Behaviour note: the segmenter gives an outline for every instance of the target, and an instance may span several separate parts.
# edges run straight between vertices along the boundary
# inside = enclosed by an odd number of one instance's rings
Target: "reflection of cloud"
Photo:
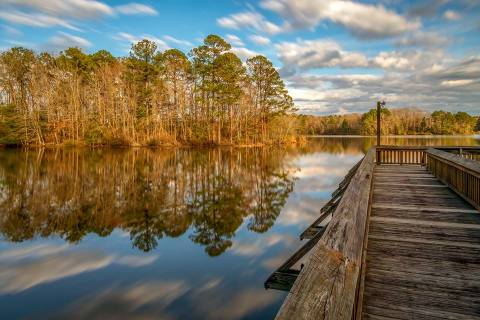
[[[39,244],[37,245],[33,245],[31,246],[18,248],[1,252],[0,253],[0,261],[12,260],[16,260],[26,258],[39,257],[58,253],[64,251],[68,248],[68,245],[55,246],[46,244]]]
[[[122,256],[115,259],[115,263],[123,265],[130,267],[140,267],[148,265],[154,262],[158,259],[158,256]]]
[[[256,311],[261,310],[269,306],[281,298],[284,294],[274,291],[270,291],[254,288],[247,288],[237,293],[232,297],[228,297],[210,294],[211,295],[204,295],[202,300],[194,307],[198,308],[199,314],[206,315],[203,317],[214,320],[217,319],[240,319]]]
[[[264,237],[260,238],[253,242],[242,242],[238,241],[234,242],[232,249],[232,253],[242,256],[256,256],[262,254],[267,248],[283,242],[287,248],[294,240],[291,236],[284,234],[283,235],[277,234],[271,234]]]
[[[281,255],[271,258],[266,259],[261,262],[261,265],[268,270],[273,270],[277,268],[283,264],[291,255],[291,253],[282,253]]]
[[[66,318],[73,319],[173,319],[165,313],[165,309],[173,302],[188,291],[191,288],[182,281],[174,281],[158,282],[140,283],[124,288],[112,287],[94,296],[87,296],[69,306],[61,313],[54,317],[61,319]]]
[[[113,263],[115,263],[129,267],[141,267],[152,263],[159,257],[155,256],[123,256],[107,255],[100,251],[67,251],[70,247],[65,245],[40,244],[8,250],[0,253],[0,293],[11,293],[20,292],[40,284],[49,283],[67,277],[74,276],[79,274],[104,268]]]
[[[112,258],[97,253],[73,252],[73,253],[58,255],[50,255],[45,259],[38,259],[31,262],[4,266],[0,265],[0,292],[5,293],[16,292],[20,292],[39,284],[51,282],[62,278],[79,274],[84,272],[91,271],[105,267],[112,262]]]
[[[209,280],[198,288],[195,291],[196,294],[202,293],[205,291],[206,291],[210,290],[219,286],[222,280],[221,278],[214,278]]]
[[[155,303],[156,306],[163,308],[170,304],[181,295],[188,291],[189,287],[181,281],[170,281],[168,282],[163,282],[145,283],[134,286],[124,291],[121,295],[125,300],[129,301],[132,308],[136,309],[147,304]]]
[[[291,197],[285,206],[282,212],[277,221],[280,225],[305,225],[309,224],[315,220],[319,215],[320,209],[325,202],[326,201],[321,199],[304,196],[301,197]]]

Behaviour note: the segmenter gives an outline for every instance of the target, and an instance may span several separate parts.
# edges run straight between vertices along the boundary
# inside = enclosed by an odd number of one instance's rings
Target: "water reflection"
[[[263,289],[263,283],[270,273],[302,245],[297,236],[318,216],[318,210],[328,199],[345,174],[374,142],[375,138],[313,138],[308,144],[294,148],[202,149],[182,149],[160,150],[137,149],[113,150],[65,149],[36,151],[0,150],[0,319],[7,319],[238,319],[273,319],[286,293]],[[397,139],[388,143],[419,144],[478,144],[475,138]]]
[[[131,150],[87,150],[67,149],[28,151],[21,152],[9,150],[0,152],[0,210],[3,214],[0,221],[0,231],[9,241],[19,242],[39,236],[46,237],[57,235],[71,243],[77,243],[90,232],[105,237],[118,227],[129,233],[133,246],[146,252],[155,248],[163,237],[178,237],[192,227],[189,237],[193,242],[202,245],[210,256],[218,256],[232,245],[232,238],[244,219],[248,218],[248,229],[254,232],[266,232],[274,223],[294,186],[296,169],[288,165],[286,150],[273,153],[265,149],[222,149],[153,151],[145,149]]]

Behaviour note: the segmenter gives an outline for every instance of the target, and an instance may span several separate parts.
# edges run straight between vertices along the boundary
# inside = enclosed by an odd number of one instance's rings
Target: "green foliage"
[[[370,109],[367,113],[363,114],[361,120],[361,134],[366,135],[372,135],[376,134],[377,109]],[[382,121],[386,120],[391,114],[391,112],[386,108],[382,108],[380,114],[381,112],[381,117]],[[386,133],[384,128],[382,128],[382,134]]]
[[[18,112],[13,105],[0,105],[0,145],[21,145],[24,130],[24,126],[21,118]]]
[[[146,39],[132,45],[128,57],[117,58],[104,49],[88,54],[75,47],[66,49],[56,56],[46,53],[35,55],[33,51],[22,48],[13,48],[0,54],[0,94],[9,105],[16,106],[7,110],[0,123],[1,139],[9,143],[34,144],[38,145],[67,143],[97,145],[127,143],[138,145],[165,143],[164,138],[171,139],[170,144],[184,143],[207,144],[255,144],[273,141],[281,135],[284,141],[286,131],[292,132],[291,128],[282,132],[282,126],[271,126],[275,119],[294,111],[293,103],[278,72],[266,57],[258,56],[248,60],[246,66],[231,50],[232,46],[218,35],[208,35],[201,46],[192,49],[188,56],[178,49],[170,49],[160,53],[155,42]]]
[[[446,135],[459,134],[472,134],[480,129],[478,125],[478,117],[472,116],[465,112],[461,112],[453,113],[440,110],[428,114],[417,109],[402,108],[400,109],[391,109],[383,108],[381,112],[382,115],[381,120],[382,134],[402,135],[411,134],[442,134]],[[363,114],[354,114],[323,116],[299,116],[299,125],[300,131],[304,134],[328,134],[332,135],[341,134],[351,134],[376,135],[376,109],[372,109]]]
[[[293,99],[289,96],[284,84],[278,72],[267,58],[263,56],[256,56],[247,60],[248,75],[253,85],[257,90],[258,102],[260,105],[266,118],[272,117],[294,111]]]

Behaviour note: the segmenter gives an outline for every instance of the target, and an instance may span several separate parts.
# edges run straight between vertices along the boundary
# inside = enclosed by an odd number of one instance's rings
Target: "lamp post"
[[[382,107],[385,107],[385,101],[377,101],[377,140],[377,146],[380,146],[381,144],[380,140],[381,136],[381,111]]]

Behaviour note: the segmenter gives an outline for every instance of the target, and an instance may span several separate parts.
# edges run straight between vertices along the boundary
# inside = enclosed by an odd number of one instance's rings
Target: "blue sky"
[[[466,111],[480,115],[480,0],[436,0],[414,1],[390,0],[377,1],[331,0],[264,0],[252,1],[230,0],[164,0],[139,2],[95,0],[0,0],[0,49],[5,50],[13,46],[23,46],[39,51],[58,52],[69,46],[79,46],[89,53],[105,48],[117,56],[127,56],[131,43],[146,38],[156,41],[160,50],[175,47],[187,52],[209,34],[218,34],[231,42],[234,52],[244,59],[259,53],[270,58],[279,70],[301,112],[315,114],[362,112],[372,107],[377,99],[385,99],[391,107],[417,107],[427,110],[443,109],[451,111]]]

